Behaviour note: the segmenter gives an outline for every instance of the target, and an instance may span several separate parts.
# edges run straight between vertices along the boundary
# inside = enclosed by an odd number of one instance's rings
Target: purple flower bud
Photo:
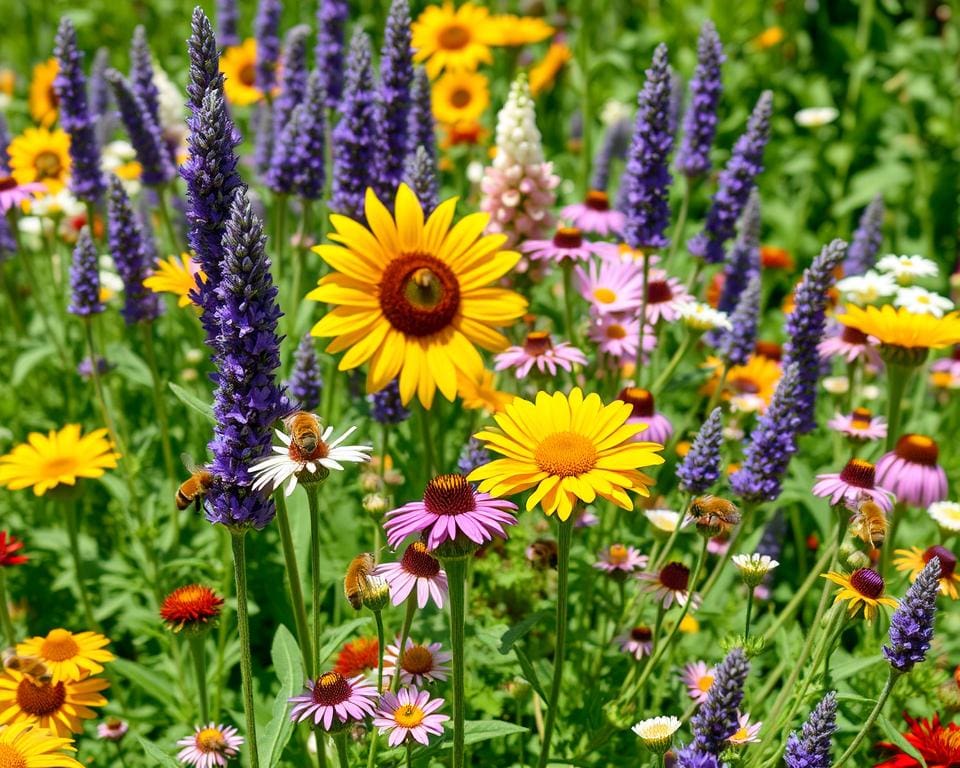
[[[134,92],[130,82],[115,70],[108,70],[106,77],[112,88],[123,123],[142,167],[141,179],[145,185],[157,186],[165,184],[173,180],[176,172],[163,139],[160,127],[151,117],[142,101]]]
[[[187,106],[194,115],[200,112],[205,95],[212,86],[222,90],[224,78],[219,69],[219,54],[217,42],[211,23],[199,5],[193,11],[191,23],[191,35],[188,40],[189,68],[189,75],[186,88],[188,99]]]
[[[685,116],[683,137],[676,159],[677,169],[690,179],[705,176],[711,168],[710,151],[715,137],[717,122],[717,107],[722,93],[721,64],[725,59],[721,43],[714,25],[711,21],[706,21],[701,29],[698,44],[698,56],[696,70],[690,84],[691,101]]]
[[[700,751],[692,744],[677,750],[675,768],[719,768],[719,764],[717,758],[712,754]]]
[[[292,115],[294,108],[304,100],[307,85],[308,73],[306,60],[307,40],[311,32],[307,25],[298,25],[289,30],[285,38],[279,87],[279,92],[274,102],[272,115],[275,141],[279,138]]]
[[[807,721],[803,724],[800,734],[792,731],[788,737],[784,759],[787,768],[830,768],[832,763],[831,750],[831,739],[837,728],[835,723],[837,706],[835,691],[826,694],[811,713]]]
[[[721,458],[720,451],[723,440],[722,431],[722,409],[718,407],[713,410],[698,432],[689,451],[676,471],[682,490],[695,495],[704,493],[718,480],[721,470]]]
[[[727,739],[736,732],[738,727],[737,712],[744,697],[744,685],[750,670],[750,664],[742,648],[734,648],[717,667],[712,685],[706,699],[690,721],[693,734],[693,746],[699,751],[719,756],[725,748]]]
[[[108,240],[110,252],[124,285],[125,301],[122,314],[128,325],[143,321],[151,321],[160,316],[162,307],[158,295],[143,286],[143,281],[151,274],[151,263],[138,220],[120,180],[114,176],[109,183],[107,206],[108,214]]]
[[[439,187],[435,162],[424,147],[420,145],[414,155],[408,159],[406,174],[406,181],[415,194],[421,205],[425,216],[429,216],[439,203]]]
[[[478,467],[488,463],[492,460],[492,456],[481,441],[471,436],[463,447],[459,456],[457,466],[459,473],[466,476],[471,472]]]
[[[91,237],[89,228],[85,226],[80,232],[73,254],[73,260],[70,270],[71,302],[67,311],[82,318],[103,312],[105,307],[100,298],[100,284],[97,251]]]
[[[0,265],[8,260],[17,252],[16,241],[10,228],[8,220],[5,216],[0,216]]]
[[[756,343],[760,312],[761,292],[761,281],[759,275],[755,275],[741,294],[737,305],[730,318],[731,330],[725,333],[722,345],[722,354],[729,366],[745,365],[753,353]]]
[[[926,564],[892,615],[889,631],[890,644],[882,646],[882,653],[893,668],[900,672],[905,673],[924,660],[932,642],[937,608],[936,602],[940,589],[940,580],[942,573],[940,557],[933,556]]]
[[[276,77],[280,54],[280,26],[282,11],[282,5],[280,0],[260,0],[254,24],[254,35],[256,42],[255,86],[263,93],[269,93],[276,84]]]
[[[326,136],[325,95],[323,91],[323,80],[319,72],[314,71],[309,77],[302,111],[296,120],[299,139],[297,145],[297,171],[295,175],[296,192],[305,199],[314,200],[320,199],[324,192],[325,178],[325,148]]]
[[[611,166],[615,159],[621,160],[625,157],[631,141],[632,122],[626,118],[617,121],[608,127],[593,160],[593,169],[590,189],[606,192],[609,186],[609,181]]]
[[[106,73],[110,66],[110,53],[106,47],[101,47],[96,52],[91,68],[89,87],[90,111],[96,121],[96,132],[98,145],[102,146],[107,143],[115,131],[116,115],[112,108],[113,101],[109,84],[106,79]]]
[[[849,247],[844,265],[844,276],[862,275],[873,267],[880,249],[883,238],[882,229],[885,213],[885,208],[882,194],[877,194],[866,208],[860,218]]]
[[[239,14],[236,0],[216,0],[217,36],[222,46],[234,46],[240,44],[241,40],[238,31]]]
[[[371,406],[371,417],[380,424],[389,424],[393,425],[401,423],[410,417],[410,411],[405,408],[401,402],[397,380],[392,380],[385,388],[368,396]]]
[[[408,137],[407,158],[408,162],[416,152],[418,147],[423,146],[426,150],[434,165],[436,165],[436,146],[435,123],[432,111],[431,89],[429,80],[423,67],[416,67],[411,88],[411,103],[408,118]]]
[[[130,53],[131,65],[129,80],[133,91],[143,104],[150,118],[155,124],[160,125],[159,92],[154,82],[154,73],[151,52],[144,27],[139,24],[134,31]]]
[[[313,411],[320,405],[320,397],[323,384],[313,339],[311,335],[306,335],[300,341],[294,355],[294,362],[290,377],[286,384],[287,393],[291,400],[291,405],[301,410],[308,411]]]
[[[317,12],[317,41],[315,51],[315,66],[323,78],[322,86],[326,97],[326,106],[331,109],[338,108],[343,88],[345,27],[349,16],[349,3],[345,0],[320,0]]]
[[[738,305],[740,295],[752,278],[760,275],[761,269],[760,247],[761,221],[759,196],[755,188],[751,193],[740,220],[738,235],[727,257],[724,268],[724,280],[718,307],[720,311],[731,313]]]
[[[251,120],[252,124],[251,129],[254,134],[254,146],[253,163],[254,167],[261,176],[265,177],[269,170],[273,159],[274,141],[274,134],[273,111],[268,103],[262,102],[255,105]]]

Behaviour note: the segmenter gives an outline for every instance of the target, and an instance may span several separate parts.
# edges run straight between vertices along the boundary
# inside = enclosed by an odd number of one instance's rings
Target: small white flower
[[[827,392],[834,395],[842,395],[848,393],[850,384],[849,379],[845,376],[831,376],[822,378],[822,385]]]
[[[927,510],[928,515],[945,531],[953,533],[960,533],[960,503],[953,501],[939,501],[930,505]]]
[[[930,277],[936,277],[939,271],[937,264],[933,261],[919,255],[904,255],[888,254],[880,259],[877,264],[877,268],[880,272],[889,273],[901,284],[908,284],[917,278]]]
[[[735,442],[742,440],[745,435],[744,430],[740,427],[734,424],[723,427],[722,432],[723,439],[728,441]]]
[[[918,286],[902,287],[893,299],[893,305],[902,307],[916,314],[928,314],[939,318],[954,308],[954,303],[948,299],[938,294]]]
[[[662,532],[671,533],[676,529],[681,517],[679,513],[668,509],[652,509],[644,511],[644,515],[653,526]]]
[[[688,328],[701,332],[719,329],[730,331],[732,327],[726,314],[711,307],[707,304],[693,301],[680,304],[677,308],[677,312],[680,318]]]
[[[755,554],[739,554],[732,557],[732,561],[739,571],[745,584],[750,587],[756,587],[768,573],[779,565],[779,562],[766,555]]]
[[[608,99],[604,104],[601,110],[601,121],[605,127],[609,127],[619,122],[632,119],[634,110],[633,105],[625,102],[619,101],[615,99]]]
[[[484,171],[484,167],[481,162],[474,160],[467,165],[466,176],[471,184],[480,184],[483,179]]]
[[[880,396],[880,388],[874,384],[868,384],[863,387],[861,394],[864,400],[871,401],[877,400]]]
[[[881,299],[894,295],[898,287],[896,281],[891,274],[880,274],[870,269],[866,274],[847,277],[837,282],[836,286],[847,301],[859,305],[871,304]]]
[[[674,716],[659,716],[641,721],[634,725],[631,730],[640,737],[646,747],[655,752],[662,754],[666,752],[672,743],[673,737],[682,724],[680,719]]]
[[[836,108],[827,106],[821,107],[812,107],[802,109],[795,113],[794,119],[799,126],[815,128],[824,126],[836,120],[839,116],[839,112]]]

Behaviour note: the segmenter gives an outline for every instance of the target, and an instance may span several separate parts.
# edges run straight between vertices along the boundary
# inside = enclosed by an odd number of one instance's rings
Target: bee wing
[[[187,452],[183,452],[180,457],[183,464],[188,473],[193,474],[201,470],[203,468],[198,465],[191,455]]]

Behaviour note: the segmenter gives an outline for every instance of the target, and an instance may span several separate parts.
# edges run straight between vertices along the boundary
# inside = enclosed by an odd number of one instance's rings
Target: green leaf
[[[540,610],[528,616],[518,623],[511,627],[502,635],[499,650],[500,654],[508,654],[518,640],[526,636],[533,628],[539,622],[553,616],[552,612],[547,610]]]
[[[281,684],[273,703],[271,718],[259,740],[259,752],[261,765],[270,768],[279,765],[284,750],[294,730],[294,724],[288,715],[288,700],[300,690],[303,684],[304,674],[299,645],[286,626],[280,624],[276,630],[271,649],[271,659]]]
[[[876,665],[885,663],[885,659],[881,656],[875,656],[866,658],[857,657],[846,659],[832,666],[831,674],[834,681],[838,681],[846,679]]]
[[[318,655],[319,663],[322,665],[331,654],[342,645],[345,640],[358,628],[368,623],[370,618],[365,617],[349,621],[344,624],[329,630],[323,634],[322,638],[325,642],[320,648]]]
[[[915,760],[924,768],[929,768],[923,757],[905,738],[885,716],[880,715],[878,719],[879,724],[890,741]]]
[[[55,347],[51,344],[45,344],[23,352],[18,355],[12,369],[10,384],[15,387],[22,383],[34,368],[42,361],[51,355],[55,352]]]
[[[176,700],[172,691],[172,681],[165,677],[134,662],[118,657],[110,664],[112,668],[146,693],[173,711],[179,711],[180,703]]]
[[[188,407],[200,414],[212,422],[216,422],[211,405],[202,401],[175,383],[171,382],[168,385],[175,396]]]
[[[153,765],[163,768],[181,768],[179,762],[172,756],[167,754],[154,744],[137,735],[136,738]]]
[[[475,721],[465,721],[464,726],[464,743],[468,745],[498,738],[502,738],[520,733],[527,732],[527,728],[516,724],[498,720],[479,720]],[[452,738],[444,744],[445,748],[452,747]]]
[[[524,677],[530,684],[533,689],[540,697],[545,704],[548,698],[540,682],[535,668],[526,653],[518,646],[514,646],[514,650],[521,668]]]

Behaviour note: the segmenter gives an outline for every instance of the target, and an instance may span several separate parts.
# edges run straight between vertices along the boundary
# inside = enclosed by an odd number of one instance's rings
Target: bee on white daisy
[[[893,299],[894,306],[902,307],[916,314],[925,314],[940,318],[946,313],[954,309],[954,303],[947,298],[919,286],[902,287]]]
[[[900,285],[908,285],[918,278],[935,277],[939,274],[939,268],[935,262],[919,255],[904,255],[888,254],[880,259],[876,265],[878,271],[892,275]]]

